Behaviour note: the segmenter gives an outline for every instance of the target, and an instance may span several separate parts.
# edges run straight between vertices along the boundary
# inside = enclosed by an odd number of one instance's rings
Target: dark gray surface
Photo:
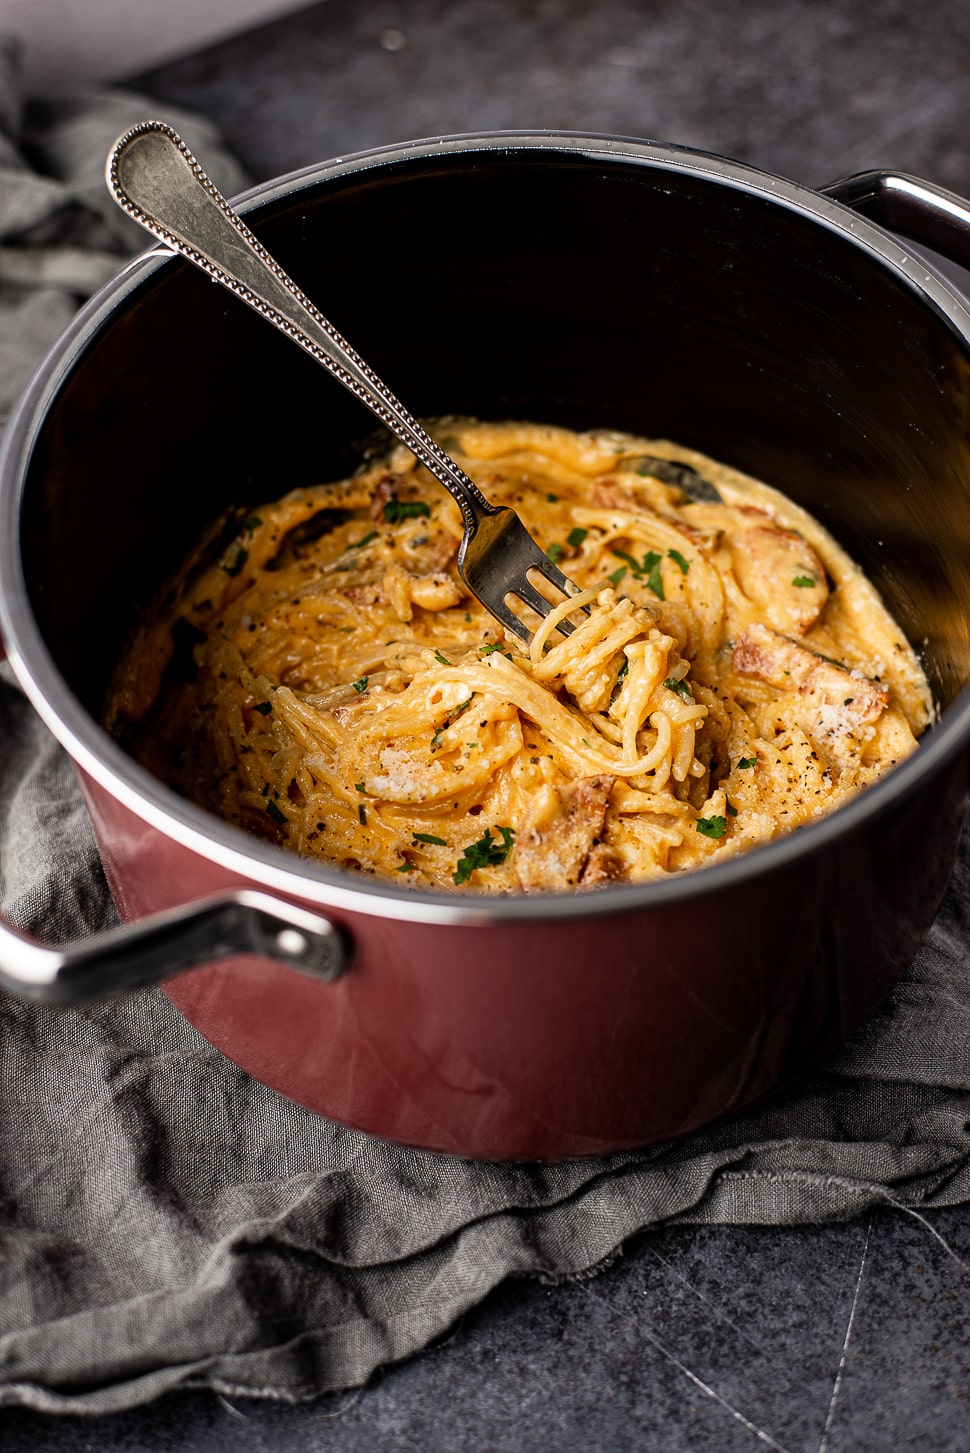
[[[646,1238],[596,1280],[562,1287],[509,1283],[464,1321],[446,1344],[384,1374],[365,1390],[292,1409],[182,1394],[140,1411],[83,1423],[17,1412],[0,1413],[2,1449],[206,1450],[545,1449],[745,1450],[760,1447],[826,1453],[906,1449],[962,1453],[970,1444],[970,1208],[956,1208],[918,1221],[890,1211],[841,1226],[795,1229],[674,1228]],[[149,94],[208,113],[256,179],[363,147],[420,135],[483,128],[550,126],[652,136],[724,152],[812,184],[876,165],[893,165],[970,194],[970,139],[966,125],[970,14],[959,0],[918,7],[898,0],[719,4],[714,0],[646,4],[487,0],[333,0],[137,81]]]

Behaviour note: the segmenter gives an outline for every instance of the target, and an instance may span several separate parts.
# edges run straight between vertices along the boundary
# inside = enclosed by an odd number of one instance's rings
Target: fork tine
[[[544,618],[555,608],[555,602],[551,602],[544,596],[525,578],[511,586],[510,591],[525,605],[529,606],[539,615]]]
[[[579,593],[579,587],[564,574],[545,554],[540,552],[538,559],[531,564],[529,568],[537,571],[541,574],[565,596],[569,597]],[[589,613],[588,607],[583,607],[585,613]]]
[[[527,645],[531,643],[533,634],[504,601],[483,601],[487,608],[502,624]]]

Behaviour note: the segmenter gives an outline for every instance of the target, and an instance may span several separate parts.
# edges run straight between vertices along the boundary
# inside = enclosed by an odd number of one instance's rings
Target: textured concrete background
[[[140,1412],[86,1422],[57,1422],[18,1412],[0,1414],[0,1444],[6,1452],[113,1453],[184,1449],[192,1453],[371,1453],[377,1449],[523,1453],[527,1450],[777,1450],[781,1453],[965,1453],[970,1447],[970,1208],[957,1208],[922,1222],[891,1211],[841,1226],[790,1229],[674,1228],[644,1238],[597,1280],[558,1288],[513,1282],[498,1291],[440,1346],[378,1378],[368,1388],[294,1410],[182,1393]],[[904,0],[658,0],[637,5],[630,0],[331,0],[136,80],[150,95],[209,113],[257,180],[348,151],[422,135],[503,127],[584,129],[665,139],[729,154],[813,185],[880,164],[910,170],[970,195],[970,8],[961,0],[915,5]]]
[[[353,150],[420,136],[485,129],[546,127],[598,131],[673,141],[724,153],[814,185],[879,164],[930,174],[940,184],[967,190],[970,180],[970,13],[961,0],[915,5],[896,0],[525,0],[331,0],[297,15],[143,78],[152,95],[200,107],[218,121],[257,180]]]

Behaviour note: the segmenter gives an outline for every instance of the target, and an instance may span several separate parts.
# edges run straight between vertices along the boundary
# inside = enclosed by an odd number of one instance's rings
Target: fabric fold
[[[157,989],[75,1011],[0,999],[0,1403],[91,1415],[129,1408],[183,1386],[291,1402],[364,1383],[377,1367],[420,1352],[507,1277],[532,1276],[554,1283],[602,1271],[630,1238],[663,1224],[787,1224],[847,1219],[879,1205],[917,1212],[970,1199],[970,985],[967,914],[970,842],[965,835],[949,893],[927,943],[895,995],[839,1054],[783,1094],[678,1142],[599,1159],[538,1165],[482,1164],[393,1147],[304,1111],[249,1078],[199,1037]],[[6,409],[87,291],[144,240],[103,195],[101,161],[118,132],[157,108],[130,94],[93,95],[23,107],[16,43],[0,35],[0,410]],[[47,942],[66,942],[117,922],[71,765],[32,711],[5,665],[0,674],[0,912]],[[229,194],[245,180],[207,122],[162,108]]]

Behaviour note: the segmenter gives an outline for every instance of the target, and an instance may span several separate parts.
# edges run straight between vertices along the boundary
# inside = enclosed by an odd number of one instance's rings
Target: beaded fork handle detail
[[[540,575],[566,597],[577,593],[577,588],[543,553],[512,510],[491,505],[464,471],[449,457],[277,263],[216,188],[177,133],[164,123],[150,119],[126,131],[110,150],[106,170],[107,187],[124,212],[245,302],[301,347],[362,401],[455,498],[462,512],[464,534],[458,556],[459,573],[472,592],[501,623],[527,643],[533,634],[507,603],[511,596],[545,618],[555,606],[529,580],[530,573]],[[566,635],[573,627],[567,618],[557,626]]]

